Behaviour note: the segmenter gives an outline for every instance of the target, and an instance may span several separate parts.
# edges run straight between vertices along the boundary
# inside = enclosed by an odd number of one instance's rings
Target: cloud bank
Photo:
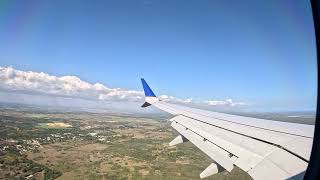
[[[17,91],[26,92],[34,94],[44,94],[48,95],[57,96],[77,98],[82,98],[92,100],[109,100],[120,101],[118,100],[135,101],[139,100],[143,97],[143,93],[139,91],[127,90],[122,89],[118,88],[109,88],[99,83],[93,84],[83,81],[79,78],[75,76],[64,76],[60,77],[52,76],[48,74],[41,72],[23,71],[17,70],[11,67],[0,67],[0,88],[10,91]]]
[[[118,101],[141,102],[144,100],[144,95],[142,91],[129,90],[118,88],[111,88],[99,83],[92,84],[84,81],[75,76],[63,76],[59,77],[50,75],[42,72],[24,71],[18,70],[11,67],[0,67],[0,90],[5,91],[31,94],[36,95],[45,95],[72,98],[77,98],[98,101]],[[232,107],[246,105],[242,102],[235,102],[231,99],[221,100],[214,100],[196,101],[191,98],[181,99],[167,95],[160,95],[159,98],[164,101],[168,102],[190,104],[199,104],[211,106],[217,106]]]

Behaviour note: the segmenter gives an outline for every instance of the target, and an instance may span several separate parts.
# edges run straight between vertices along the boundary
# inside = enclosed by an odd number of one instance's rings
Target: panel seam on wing
[[[180,115],[188,118],[193,119],[200,122],[213,126],[215,126],[215,127],[223,129],[237,134],[250,138],[266,143],[274,146],[284,150],[295,156],[304,161],[308,163],[308,160],[297,154],[285,148],[280,145],[276,144],[260,139],[250,136],[234,131],[218,126],[210,124],[210,123],[205,122],[198,119],[193,118],[182,114],[178,114]]]
[[[223,119],[215,117],[207,116],[206,115],[193,112],[192,112],[185,110],[181,110],[179,111],[183,111],[194,114],[201,116],[208,117],[206,118],[211,118],[227,122],[236,124],[244,126],[256,128],[270,131],[286,134],[296,136],[312,139],[314,138],[306,136],[295,134],[279,131],[274,130],[260,127],[248,125],[249,124],[244,124],[232,121],[230,121]],[[166,103],[166,104],[164,105],[169,107],[169,109],[173,109],[175,108]]]

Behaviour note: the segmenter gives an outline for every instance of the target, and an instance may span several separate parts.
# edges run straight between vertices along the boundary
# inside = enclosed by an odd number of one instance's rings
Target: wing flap
[[[248,174],[254,179],[264,180],[277,179],[286,179],[289,177],[290,177],[288,173],[282,170],[276,165],[269,160],[268,159],[264,159],[259,166],[255,167],[253,170],[248,171]]]
[[[294,155],[276,146],[232,132],[186,117],[179,115],[171,119],[172,123],[171,126],[175,129],[182,135],[224,168],[230,172],[232,170],[231,165],[235,165],[247,172],[253,177],[257,179],[281,179],[291,177],[298,173],[302,173],[307,168],[307,163]],[[266,168],[272,169],[273,173],[266,176],[265,175]]]
[[[278,148],[277,150],[273,152],[262,160],[259,164],[247,172],[254,179],[289,179],[287,178],[294,179],[302,179],[305,171],[307,167],[308,163],[285,151],[285,150]]]
[[[229,152],[228,152],[224,150],[212,143],[208,141],[205,141],[204,138],[198,135],[189,129],[188,129],[182,125],[173,120],[171,124],[171,126],[175,129],[183,136],[196,146],[206,154],[220,165],[225,169],[230,172],[233,168],[234,159],[233,161],[233,159],[229,157]],[[176,119],[180,118],[179,117],[178,115],[175,119]]]
[[[212,143],[228,152],[237,157],[237,160],[233,163],[242,169],[246,171],[253,167],[262,160],[264,155],[265,157],[268,153],[272,152],[275,147],[258,141],[244,136],[239,135],[235,133],[219,128],[185,117],[180,115],[172,119],[174,123],[175,122],[187,128],[198,135],[204,138]],[[249,151],[240,145],[246,141],[249,141],[244,144],[250,144],[255,147],[253,152]],[[264,151],[264,153],[260,155],[256,154],[257,150]]]

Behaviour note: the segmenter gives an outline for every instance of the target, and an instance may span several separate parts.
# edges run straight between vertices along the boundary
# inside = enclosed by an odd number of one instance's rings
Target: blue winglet
[[[156,96],[146,82],[142,77],[141,80],[144,91],[146,97],[156,97]]]

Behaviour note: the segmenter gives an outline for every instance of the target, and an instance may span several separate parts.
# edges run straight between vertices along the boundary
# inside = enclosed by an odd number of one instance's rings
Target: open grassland
[[[62,122],[54,122],[52,123],[39,123],[39,127],[42,128],[66,128],[71,127],[73,126]]]

